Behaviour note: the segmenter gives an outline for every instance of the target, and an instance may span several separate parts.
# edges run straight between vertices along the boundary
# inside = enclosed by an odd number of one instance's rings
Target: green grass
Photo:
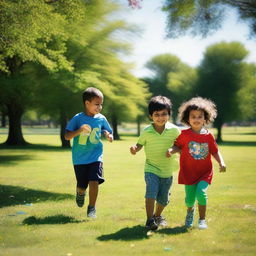
[[[29,142],[42,145],[25,148],[16,148],[0,147],[0,255],[86,255],[90,256],[99,255],[184,255],[188,256],[215,255],[255,255],[256,247],[256,195],[255,191],[256,177],[255,173],[256,145],[256,127],[243,127],[232,128],[228,127],[223,130],[224,143],[219,146],[227,164],[227,173],[219,173],[215,163],[215,173],[213,182],[208,191],[209,200],[207,214],[209,228],[205,230],[192,229],[187,231],[183,226],[185,214],[183,185],[177,185],[177,172],[172,190],[171,201],[165,210],[164,214],[168,221],[169,226],[150,235],[144,230],[145,218],[144,196],[145,188],[143,175],[144,153],[142,152],[135,156],[130,155],[129,146],[136,142],[136,137],[128,136],[112,143],[104,142],[104,166],[106,182],[100,186],[100,192],[97,204],[98,216],[97,220],[88,220],[85,213],[86,208],[81,209],[76,206],[74,198],[75,184],[75,179],[71,162],[71,151],[59,148],[59,135],[50,135],[30,132],[25,135],[25,139]],[[0,134],[0,143],[6,139],[6,134]]]

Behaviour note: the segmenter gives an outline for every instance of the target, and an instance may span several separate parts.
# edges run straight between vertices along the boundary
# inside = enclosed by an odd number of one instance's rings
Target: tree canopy
[[[185,33],[189,33],[194,36],[196,35],[200,35],[204,37],[212,33],[221,27],[223,21],[228,14],[229,8],[233,8],[238,11],[239,17],[241,21],[245,21],[248,25],[250,29],[251,36],[255,37],[256,33],[256,2],[253,0],[205,0],[201,1],[195,0],[188,0],[184,1],[176,0],[165,0],[163,5],[162,10],[167,13],[167,36],[171,38],[175,38],[185,34]],[[142,0],[128,0],[129,5],[133,8],[141,8],[142,4]]]
[[[215,121],[215,125],[218,130],[217,141],[222,141],[221,132],[222,125],[226,122],[235,120],[242,115],[239,108],[240,103],[238,93],[244,84],[243,76],[245,65],[245,58],[248,53],[242,44],[238,42],[233,42],[229,43],[221,42],[210,46],[206,50],[203,60],[198,69],[198,80],[196,90],[195,92],[200,96],[212,99],[216,103],[218,111],[218,115]]]
[[[167,13],[167,36],[173,38],[177,37],[186,33],[190,33],[192,35],[200,35],[204,37],[214,32],[220,28],[222,24],[224,19],[228,16],[228,11],[231,7],[238,11],[240,20],[246,22],[249,26],[251,35],[254,36],[256,35],[256,2],[251,0],[209,0],[205,1],[189,0],[185,1],[171,0],[165,0],[162,10]]]
[[[36,106],[40,111],[54,117],[61,123],[62,131],[61,138],[64,145],[63,133],[67,119],[76,113],[79,107],[83,111],[81,96],[83,90],[89,86],[97,87],[103,91],[108,105],[112,104],[111,114],[116,113],[116,120],[121,121],[125,119],[136,119],[137,115],[141,114],[141,106],[148,94],[144,84],[130,74],[131,67],[121,61],[118,54],[128,50],[129,46],[114,34],[118,31],[130,31],[134,29],[122,21],[114,19],[113,14],[120,8],[114,2],[106,0],[87,1],[79,0],[67,0],[47,1],[39,0],[11,1],[3,0],[1,6],[2,15],[1,32],[2,38],[0,46],[0,73],[0,96],[2,104],[7,107],[10,127],[7,144],[25,144],[21,129],[21,117],[26,110]]]
[[[195,84],[196,78],[196,71],[181,61],[177,56],[170,54],[161,54],[154,57],[146,63],[146,67],[153,73],[151,77],[144,78],[144,81],[149,84],[149,88],[153,95],[164,95],[170,98],[173,102],[173,108],[174,116],[176,116],[178,107],[181,102],[189,97],[193,88]]]

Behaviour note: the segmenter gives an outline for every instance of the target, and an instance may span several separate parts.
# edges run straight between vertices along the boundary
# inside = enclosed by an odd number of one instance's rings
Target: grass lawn
[[[55,134],[39,133],[34,134],[30,132],[25,135],[25,139],[29,142],[43,145],[24,148],[7,148],[0,145],[0,255],[50,255],[77,256],[84,255],[90,256],[121,255],[160,255],[191,256],[230,255],[254,256],[256,251],[256,169],[255,165],[256,153],[256,127],[228,127],[223,130],[223,138],[225,142],[219,146],[227,165],[227,173],[219,173],[216,163],[213,182],[208,191],[209,200],[207,210],[208,230],[200,230],[196,227],[188,231],[183,227],[185,215],[184,195],[183,186],[177,184],[177,173],[175,173],[170,204],[166,207],[164,214],[168,222],[168,227],[149,234],[144,230],[145,218],[144,196],[145,188],[143,171],[144,161],[144,151],[135,156],[130,155],[129,146],[136,142],[137,137],[129,136],[122,136],[122,141],[116,141],[112,143],[104,142],[104,166],[106,182],[100,186],[100,190],[97,206],[97,220],[90,220],[86,219],[86,207],[78,208],[75,203],[75,179],[71,159],[71,151],[59,148],[59,136]],[[0,131],[0,143],[4,142],[7,135]]]

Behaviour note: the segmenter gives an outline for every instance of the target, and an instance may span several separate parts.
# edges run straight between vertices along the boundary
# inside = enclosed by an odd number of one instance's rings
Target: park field
[[[138,138],[130,134],[121,136],[122,140],[111,143],[104,141],[104,169],[106,182],[101,185],[97,206],[97,219],[89,220],[86,216],[86,207],[78,208],[75,202],[75,178],[71,161],[71,154],[70,149],[60,149],[59,135],[41,130],[31,129],[24,132],[26,140],[33,144],[28,147],[8,147],[0,145],[0,255],[13,255],[26,256],[30,255],[45,256],[105,256],[142,255],[157,256],[164,255],[187,256],[255,256],[256,249],[256,127],[228,127],[223,129],[223,142],[219,147],[226,162],[227,173],[218,173],[218,167],[214,161],[215,171],[213,182],[208,191],[209,198],[207,212],[208,230],[199,230],[196,226],[188,230],[183,226],[185,217],[184,192],[184,187],[177,184],[177,172],[175,172],[170,204],[165,208],[164,215],[168,222],[168,227],[152,232],[147,232],[144,227],[145,221],[144,195],[145,189],[143,170],[145,157],[143,151],[134,156],[130,155],[129,148]],[[4,142],[6,138],[6,129],[0,129],[0,143]]]

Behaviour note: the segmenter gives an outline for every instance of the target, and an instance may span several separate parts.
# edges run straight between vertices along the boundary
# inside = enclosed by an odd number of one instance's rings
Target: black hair
[[[88,88],[84,91],[82,96],[83,100],[83,103],[85,103],[85,101],[89,101],[94,98],[96,97],[101,98],[103,99],[103,95],[101,91],[99,89],[92,87],[90,87]]]
[[[160,111],[165,109],[167,110],[169,115],[171,115],[171,109],[172,105],[171,101],[167,97],[159,95],[160,96],[156,96],[152,97],[148,105],[148,111],[150,116],[152,116],[155,111]]]

